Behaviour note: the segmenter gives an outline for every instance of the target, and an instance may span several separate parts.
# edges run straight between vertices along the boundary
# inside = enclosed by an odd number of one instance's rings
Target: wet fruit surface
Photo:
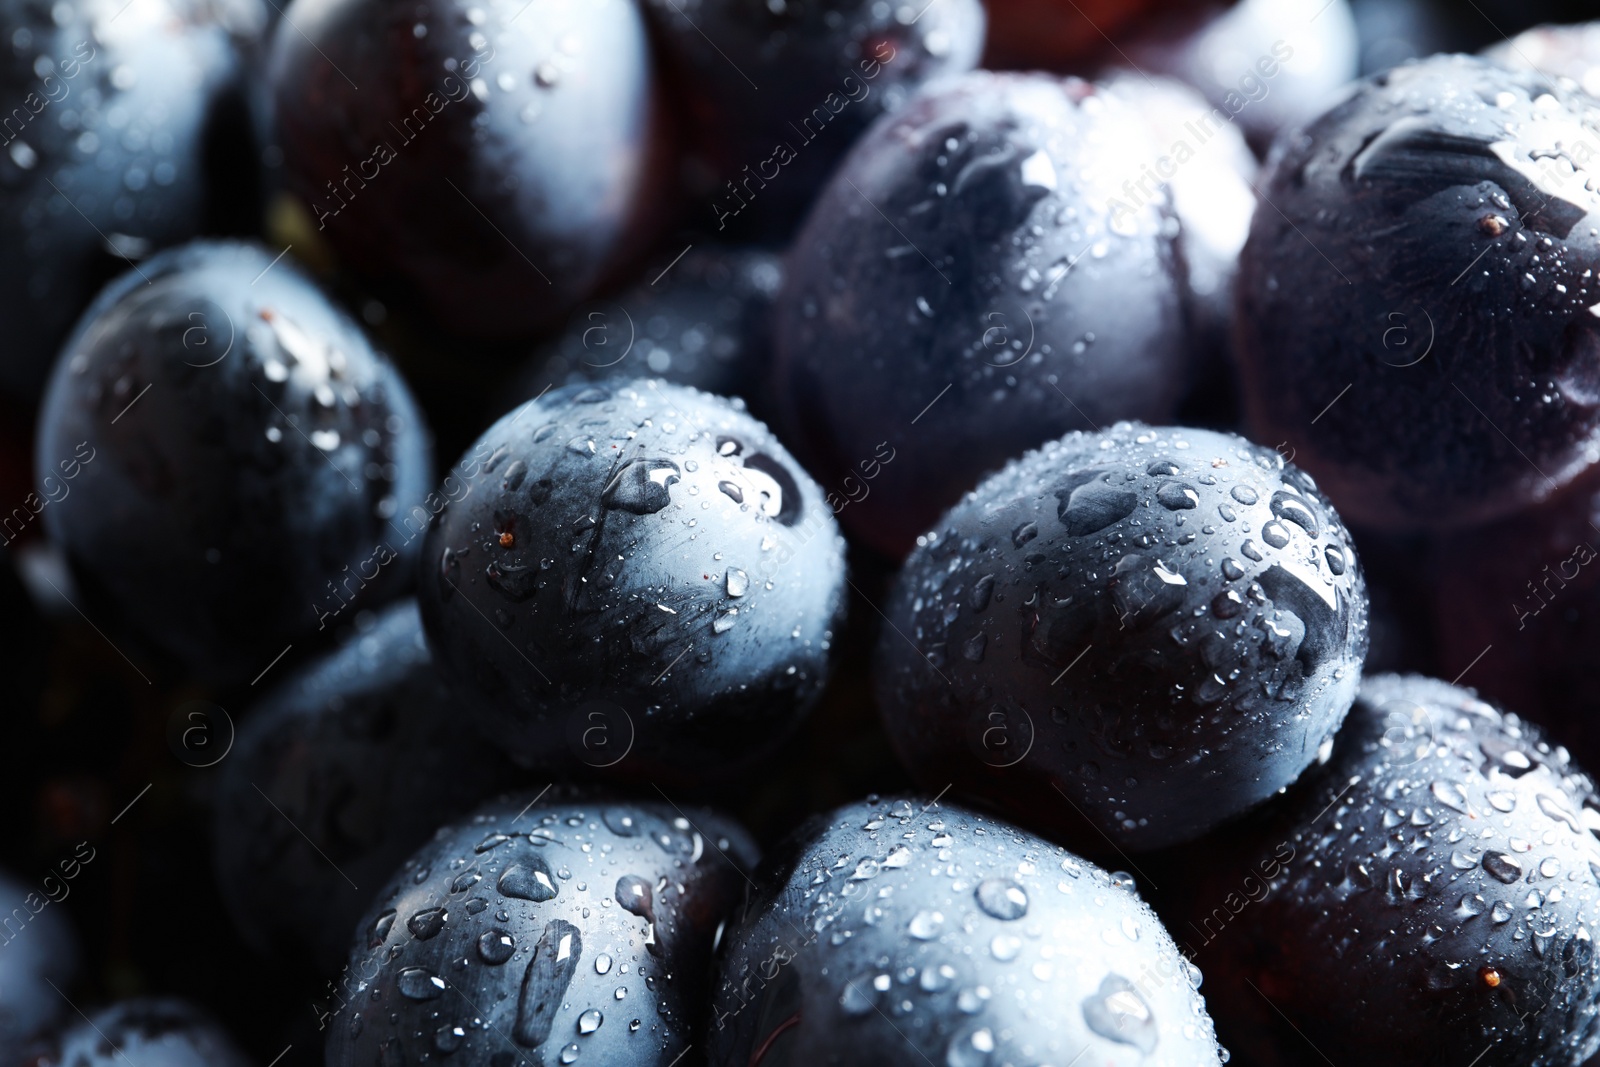
[[[445,1056],[468,1067],[533,1067],[574,1062],[668,1067],[695,1042],[702,1024],[713,942],[723,915],[743,888],[756,853],[741,828],[723,816],[660,802],[546,799],[534,794],[495,801],[445,830],[403,865],[360,922],[329,1027],[327,1067],[363,1067],[385,1054],[422,1062]]]
[[[665,133],[653,94],[654,71],[641,14],[630,0],[455,0],[418,10],[368,0],[306,1],[276,31],[270,77],[287,184],[341,260],[458,335],[519,338],[558,320],[647,235],[669,187],[654,171]]]
[[[1139,178],[1138,163],[1159,156],[1131,105],[1082,81],[977,72],[929,91],[860,141],[822,195],[789,257],[789,272],[777,309],[778,392],[789,406],[785,424],[826,489],[861,497],[840,515],[845,527],[881,552],[902,555],[942,510],[1008,458],[1071,429],[1088,429],[1122,417],[1166,419],[1190,384],[1191,343],[1185,312],[1185,267],[1178,244],[1179,224],[1166,190],[1146,180],[1144,197],[1126,180]],[[868,461],[894,455],[861,495],[845,479],[860,483]]]
[[[1509,68],[1567,80],[1590,95],[1600,97],[1600,23],[1585,23],[1580,25],[1536,27],[1485,50],[1484,57]]]
[[[1595,559],[1600,557],[1600,119],[1590,26],[1528,28],[1553,15],[1595,17],[1571,0],[301,0],[0,0],[0,718],[0,1067],[243,1067],[229,1039],[258,1067],[1302,1067],[1600,1067],[1599,802],[1582,767],[1600,759]]]
[[[646,0],[646,7],[661,30],[669,61],[678,69],[696,138],[715,176],[708,196],[696,197],[688,212],[691,223],[711,231],[785,238],[798,223],[826,178],[853,142],[878,117],[898,109],[923,85],[973,68],[982,49],[985,15],[980,0],[942,0],[915,8],[872,0],[781,0],[775,3],[750,3],[745,0]]]
[[[310,955],[324,973],[335,974],[348,949],[349,934],[374,891],[441,823],[457,818],[511,780],[511,770],[504,758],[457,715],[462,701],[445,686],[426,647],[415,602],[407,600],[388,609],[337,651],[304,667],[250,711],[224,764],[213,829],[218,876],[238,925],[250,935],[258,952],[296,958]]]
[[[1387,528],[1441,528],[1485,520],[1541,498],[1589,466],[1600,453],[1600,357],[1597,346],[1600,195],[1592,191],[1586,153],[1561,148],[1600,138],[1600,112],[1591,98],[1532,73],[1512,72],[1475,58],[1438,56],[1369,79],[1298,137],[1281,142],[1262,189],[1279,211],[1258,211],[1241,265],[1238,336],[1247,407],[1258,439],[1286,443],[1352,519]]]
[[[1201,976],[1179,953],[1126,874],[1111,874],[993,817],[922,798],[870,798],[811,820],[764,870],[762,886],[731,922],[719,967],[708,1034],[708,1062],[715,1067],[798,1067],[803,1064],[936,1063],[959,1067],[1022,1062],[1082,1062],[1196,1067],[1222,1062],[1198,988]]]
[[[67,343],[44,402],[35,454],[40,484],[58,498],[42,515],[49,537],[66,551],[87,584],[199,676],[228,679],[255,676],[290,644],[342,615],[352,603],[374,605],[406,584],[428,514],[416,519],[432,476],[429,436],[404,382],[355,325],[294,267],[256,245],[199,242],[158,256],[103,291]]]
[[[187,1002],[171,998],[140,998],[123,1001],[88,1016],[81,1016],[39,1054],[38,1064],[72,1067],[248,1067],[249,1061],[204,1011]]]
[[[237,232],[254,225],[260,183],[253,170],[255,149],[246,97],[246,65],[266,12],[257,0],[102,0],[56,5],[8,0],[0,9],[8,45],[0,62],[0,95],[6,110],[0,141],[0,246],[0,319],[7,338],[0,364],[0,388],[35,401],[65,334],[100,286],[150,253],[207,232]]]
[[[482,729],[518,757],[640,776],[718,773],[780,743],[820,692],[843,602],[843,544],[821,493],[766,428],[733,403],[655,379],[563,387],[510,412],[483,435],[447,479],[448,504],[426,541],[420,593],[426,632],[445,666],[488,698]]]
[[[1600,979],[1591,933],[1600,918],[1600,848],[1593,831],[1600,823],[1592,782],[1535,728],[1476,699],[1471,692],[1428,679],[1385,675],[1367,680],[1327,763],[1316,768],[1277,811],[1241,829],[1239,838],[1205,852],[1212,875],[1193,897],[1184,936],[1210,980],[1206,988],[1224,1040],[1266,1065],[1304,1063],[1308,1041],[1338,1063],[1378,1056],[1423,1066],[1489,1061],[1511,1064],[1580,1063],[1600,1045],[1594,1002]]]
[[[886,722],[906,768],[934,790],[949,784],[996,802],[1023,824],[1068,833],[1081,816],[1123,848],[1152,848],[1195,837],[1292,783],[1330,740],[1354,697],[1367,644],[1365,586],[1348,534],[1310,479],[1274,453],[1228,434],[1121,424],[1101,435],[1069,435],[1024,457],[981,485],[946,516],[908,560],[886,612],[891,624],[879,637],[877,685]]]

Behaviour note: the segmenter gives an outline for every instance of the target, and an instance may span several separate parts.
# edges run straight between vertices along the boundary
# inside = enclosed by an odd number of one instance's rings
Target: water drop
[[[1157,1025],[1150,1007],[1129,981],[1114,973],[1103,979],[1096,993],[1082,1001],[1082,1014],[1090,1030],[1111,1041],[1132,1046],[1148,1057],[1154,1050],[1159,1037]]]
[[[957,1008],[964,1014],[974,1014],[981,1010],[984,1004],[990,998],[990,991],[984,986],[960,990],[957,996]]]
[[[1177,481],[1167,481],[1158,488],[1156,498],[1161,505],[1169,510],[1185,510],[1197,508],[1199,502],[1198,491],[1191,486]]]
[[[1514,884],[1522,876],[1522,867],[1515,859],[1503,853],[1495,851],[1485,852],[1482,862],[1483,868],[1492,876],[1501,882],[1507,884]]]
[[[991,878],[980,882],[975,891],[975,897],[980,908],[991,917],[1004,921],[1013,921],[1021,918],[1027,914],[1029,901],[1025,891],[1016,882],[1003,878]]]
[[[384,912],[376,918],[369,933],[368,942],[368,948],[377,948],[383,944],[389,933],[397,916],[397,912],[392,909]]]
[[[480,957],[486,964],[499,965],[508,961],[515,952],[515,938],[504,929],[492,929],[480,935],[477,941],[477,950]]]
[[[653,897],[650,883],[641,877],[634,875],[624,875],[617,881],[615,889],[615,899],[627,911],[654,923]]]
[[[1008,962],[1016,958],[1021,948],[1021,940],[1014,936],[1002,934],[992,938],[990,944],[991,955],[997,960],[1004,962]]]
[[[519,1043],[528,1047],[538,1047],[548,1038],[553,1022],[576,970],[581,954],[582,935],[577,927],[563,920],[554,920],[547,924],[534,950],[523,978],[512,1036]]]
[[[1438,802],[1460,813],[1466,814],[1469,810],[1466,791],[1464,787],[1457,783],[1447,783],[1440,781],[1434,781],[1430,787],[1430,792]]]
[[[840,1006],[847,1015],[856,1016],[864,1015],[874,1009],[874,999],[867,990],[869,987],[865,979],[858,979],[847,982],[839,1000]]]
[[[948,964],[941,964],[936,967],[930,964],[923,967],[919,976],[919,987],[928,992],[936,992],[948,988],[955,980],[957,973],[953,967]]]
[[[408,921],[407,926],[413,937],[420,941],[430,940],[443,930],[448,917],[446,909],[437,907],[416,912]]]
[[[1542,793],[1537,796],[1537,804],[1539,808],[1547,817],[1562,823],[1575,833],[1582,832],[1576,817],[1562,802],[1547,794]]]
[[[680,481],[680,469],[674,461],[666,459],[637,459],[629,462],[616,472],[602,493],[602,502],[608,507],[640,515],[657,513],[671,503],[670,486]]]
[[[542,858],[534,856],[513,864],[504,871],[498,881],[498,889],[503,895],[536,902],[547,901],[557,896],[558,890],[550,874],[549,868]]]
[[[635,837],[640,833],[640,827],[632,814],[622,809],[611,808],[606,810],[602,817],[608,828],[620,837]]]
[[[1094,472],[1071,475],[1069,481],[1087,477],[1092,479],[1070,490],[1064,489],[1056,491],[1058,502],[1058,516],[1070,536],[1084,536],[1098,532],[1132,514],[1138,503],[1138,496],[1132,490],[1108,485]]]
[[[474,848],[475,854],[483,854],[511,840],[511,836],[501,833],[491,833],[481,840]]]
[[[1280,522],[1273,520],[1263,525],[1260,536],[1272,547],[1281,549],[1289,543],[1290,536],[1286,527]]]
[[[1211,600],[1211,611],[1218,619],[1227,619],[1235,617],[1243,611],[1245,606],[1243,598],[1236,590],[1226,590]]]
[[[445,981],[422,967],[408,967],[399,972],[396,983],[401,994],[411,1000],[422,1001],[434,999],[440,996],[446,988]]]
[[[1296,494],[1286,491],[1274,492],[1271,502],[1271,511],[1279,518],[1299,526],[1310,536],[1314,538],[1319,535],[1319,523],[1305,500]],[[1264,528],[1262,536],[1266,536]]]
[[[946,1067],[987,1067],[995,1047],[994,1035],[988,1027],[980,1027],[971,1031],[955,1035],[947,1046],[945,1060]]]

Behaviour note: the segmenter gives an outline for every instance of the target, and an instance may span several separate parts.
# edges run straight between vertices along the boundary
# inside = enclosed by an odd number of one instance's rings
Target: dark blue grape
[[[29,402],[36,399],[65,334],[102,285],[151,253],[208,232],[244,232],[255,227],[260,191],[247,75],[266,16],[259,0],[100,0],[58,4],[5,0],[0,9],[8,45],[0,58],[0,242],[0,326],[7,338],[0,364],[0,387]]]
[[[1081,841],[1084,849],[1149,849],[1196,837],[1293,783],[1332,737],[1354,697],[1367,644],[1365,587],[1349,535],[1310,479],[1274,453],[1230,434],[1121,424],[1099,435],[1075,434],[1032,452],[981,484],[947,515],[908,560],[887,609],[875,674],[881,709],[903,763],[925,788],[954,787],[996,805],[1023,824]]]
[[[415,306],[447,331],[476,338],[522,338],[561,319],[648,240],[671,192],[663,122],[643,17],[633,0],[449,1],[417,8],[373,0],[299,0],[276,29],[269,74],[286,185],[340,259],[402,306]]]
[[[398,869],[356,928],[338,997],[327,1007],[327,1067],[367,1067],[385,1057],[475,1067],[544,1067],[581,1062],[631,1067],[670,1067],[700,1042],[713,946],[723,918],[744,888],[756,852],[743,830],[725,816],[666,803],[532,795],[500,799],[446,828]]]
[[[213,679],[251,678],[293,644],[353,617],[354,606],[379,603],[408,584],[428,515],[414,516],[431,480],[430,437],[405,383],[356,325],[292,264],[255,245],[200,242],[163,253],[105,289],[64,347],[43,405],[36,449],[41,494],[60,481],[64,461],[78,470],[69,492],[43,511],[44,526],[94,592],[193,672]]]
[[[446,480],[447,503],[426,540],[420,602],[430,642],[444,667],[486,699],[471,709],[488,735],[521,760],[651,778],[693,779],[721,774],[777,748],[821,693],[843,607],[844,546],[820,491],[765,427],[735,403],[651,379],[565,386],[512,411],[483,434]]]
[[[1600,294],[1599,194],[1584,186],[1590,158],[1600,141],[1600,104],[1537,73],[1511,71],[1470,56],[1436,56],[1364,80],[1344,101],[1279,146],[1261,189],[1274,208],[1258,210],[1241,262],[1237,340],[1246,405],[1258,439],[1291,450],[1353,521],[1393,530],[1458,527],[1493,518],[1539,500],[1590,466],[1600,452]]]
[[[810,820],[766,866],[728,931],[719,967],[707,1040],[711,1067],[775,1067],[938,1064],[959,1067],[1011,1064],[1135,1063],[1198,1067],[1224,1062],[1199,992],[1200,974],[1180,956],[1165,928],[1135,893],[1130,875],[1108,873],[1059,847],[995,818],[932,800],[871,797]]]
[[[778,390],[789,432],[826,489],[851,502],[839,512],[846,529],[882,552],[901,555],[942,510],[1003,462],[1068,430],[1092,428],[1125,417],[1167,420],[1190,385],[1193,350],[1178,216],[1159,177],[1141,175],[1138,164],[1160,156],[1134,107],[1115,94],[1074,79],[979,72],[933,88],[864,136],[830,182],[791,251],[776,326]]]
[[[442,682],[427,648],[414,601],[393,605],[343,646],[288,677],[248,713],[222,769],[213,825],[217,879],[236,924],[257,951],[291,959],[309,955],[326,974],[336,971],[348,948],[349,933],[378,885],[440,825],[458,817],[511,781],[510,765],[459,715],[463,700]]]

